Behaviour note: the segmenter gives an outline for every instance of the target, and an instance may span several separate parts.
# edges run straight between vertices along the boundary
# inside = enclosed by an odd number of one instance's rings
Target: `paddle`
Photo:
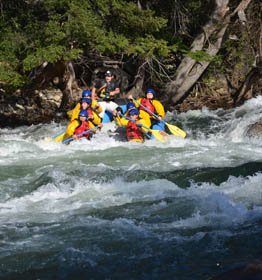
[[[179,128],[174,125],[172,125],[163,120],[159,120],[162,122],[167,126],[170,132],[174,135],[179,136],[185,138],[186,136],[186,132]],[[135,99],[133,98],[131,99],[135,101],[134,102],[146,110],[147,112],[151,114],[158,119],[158,116],[151,111],[146,107],[144,106]]]
[[[106,88],[107,84],[106,83],[103,85],[98,89],[97,90],[98,94],[100,92],[105,88]]]
[[[65,135],[65,132],[57,136],[54,140],[56,142],[62,142]]]
[[[165,134],[165,132],[159,130],[155,130],[151,129],[144,125],[139,123],[140,124],[135,124],[139,127],[143,127],[151,132],[154,137],[159,141],[163,143],[165,143],[166,139],[163,137],[168,135]],[[130,121],[135,122],[136,122],[136,121],[120,113],[119,115],[124,118]]]
[[[59,136],[60,135],[64,133],[65,131],[66,133],[66,129],[64,129],[64,130],[58,133],[51,137],[52,139],[53,140]]]
[[[75,136],[77,136],[78,137],[83,135],[99,127],[97,126],[95,126],[95,127],[85,131]],[[74,140],[76,139],[72,137],[67,139],[66,139],[62,141],[62,144],[64,144]]]
[[[61,142],[63,138],[66,131],[67,130],[64,130],[58,133],[53,136],[46,138],[46,141],[51,142],[53,140],[56,142]]]
[[[120,116],[119,115],[118,113],[116,116],[116,117],[121,127],[123,126],[121,120]]]

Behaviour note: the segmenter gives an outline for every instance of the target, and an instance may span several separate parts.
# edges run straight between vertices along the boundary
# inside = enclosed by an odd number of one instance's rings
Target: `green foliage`
[[[16,88],[22,86],[25,82],[25,80],[26,78],[19,74],[17,71],[13,70],[13,67],[9,66],[11,65],[5,64],[0,62],[0,83],[6,84],[10,87]]]
[[[21,50],[21,46],[25,45],[25,40],[22,34],[17,32],[12,32],[12,28],[3,28],[0,37],[0,82],[6,84],[10,84],[11,87],[18,87],[24,84],[26,78],[17,71],[19,69],[20,65],[19,55]]]
[[[188,56],[197,61],[202,62],[200,61],[210,62],[219,63],[221,61],[221,57],[219,56],[212,56],[207,53],[204,51],[195,51],[193,52],[189,51],[185,54]]]
[[[244,66],[251,67],[254,61],[254,57],[252,48],[246,43],[251,40],[250,39],[247,33],[242,32],[241,34],[238,34],[239,39],[237,41],[233,40],[227,40],[224,45],[224,52],[226,52],[227,56],[227,60],[232,64],[238,65],[241,64]]]
[[[69,8],[65,15],[67,20],[64,23],[64,27],[67,37],[67,41],[75,41],[77,45],[83,46],[83,44],[87,45],[94,40],[95,35],[97,34],[101,36],[102,31],[100,28],[101,22],[99,18],[92,14],[90,7],[87,1],[84,1],[80,6],[78,2],[75,3],[72,1],[69,6]]]
[[[28,71],[40,65],[46,61],[52,63],[54,63],[60,60],[68,61],[71,60],[78,58],[82,52],[80,49],[78,49],[66,50],[64,46],[55,45],[51,45],[45,48],[38,48],[35,53],[33,53],[27,56],[23,61],[23,68],[27,71]]]
[[[214,59],[201,52],[187,53],[184,42],[178,38],[174,38],[170,30],[172,18],[178,2],[169,0],[165,1],[156,0],[152,1],[140,1],[144,6],[141,10],[135,0],[47,0],[43,1],[9,0],[2,3],[1,9],[0,26],[1,30],[0,39],[0,80],[15,86],[27,82],[27,77],[30,72],[44,62],[54,63],[58,61],[68,61],[81,58],[81,56],[95,53],[108,56],[115,55],[128,57],[135,56],[144,59],[155,57],[160,60],[172,55],[179,50],[182,54],[186,54],[199,61]],[[183,4],[188,15],[192,15],[192,10],[199,13],[204,4],[198,0],[185,0]]]
[[[45,39],[45,43],[46,45],[53,44],[58,44],[62,42],[66,41],[66,34],[62,27],[61,29],[61,24],[59,21],[59,17],[57,14],[56,16],[52,16],[50,20],[47,22],[43,31]]]
[[[100,34],[100,36],[97,36],[95,42],[93,42],[93,48],[95,49],[100,53],[108,54],[108,55],[116,53],[123,53],[129,46],[129,40],[125,37],[123,35],[119,35],[114,33],[111,31],[107,33],[107,36],[104,36],[104,34]]]
[[[96,1],[86,0],[56,0],[34,1],[23,1],[22,0],[4,3],[0,20],[0,26],[2,31],[0,37],[1,41],[0,46],[1,80],[12,84],[15,86],[25,81],[28,74],[31,70],[46,61],[52,63],[56,62],[60,60],[66,61],[76,59],[82,55],[94,52],[108,55],[117,53],[120,54],[134,55],[146,57],[153,55],[160,55],[167,56],[171,50],[168,46],[168,42],[162,39],[158,40],[155,36],[159,33],[166,23],[166,19],[154,16],[154,11],[149,9],[141,10],[132,1],[116,0],[111,1],[107,0],[100,0]]]
[[[35,67],[40,66],[43,62],[47,61],[53,63],[57,61],[62,58],[63,53],[65,52],[65,48],[62,46],[51,45],[45,48],[38,48],[35,52],[30,54],[23,60],[23,64],[25,71],[28,71]]]
[[[121,32],[127,36],[130,37],[149,34],[153,34],[160,31],[166,24],[167,20],[163,18],[155,16],[153,11],[148,9],[144,10],[139,9],[135,3],[130,2],[113,0],[112,5],[110,25],[117,32]]]
[[[131,44],[129,51],[130,51],[129,55],[130,54],[140,55],[145,58],[149,58],[155,55],[158,56],[163,57],[167,57],[174,48],[174,45],[170,47],[166,41],[154,39],[153,37],[147,37],[145,38],[137,38],[137,39],[132,46]]]

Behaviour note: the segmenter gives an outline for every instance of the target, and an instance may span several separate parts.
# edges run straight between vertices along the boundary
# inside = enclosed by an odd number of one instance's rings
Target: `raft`
[[[106,110],[103,118],[102,123],[111,123],[109,122],[113,121],[113,114],[111,112],[107,111]],[[159,130],[164,131],[165,131],[165,124],[162,122],[156,122],[158,123],[153,124],[155,123],[152,124],[151,129]],[[126,105],[124,104],[125,105],[120,105],[120,106],[123,111],[123,113],[124,115],[127,109]]]
[[[111,112],[107,111],[105,111],[104,116],[102,122],[103,123],[108,123],[112,121],[113,121],[113,114]],[[123,113],[125,113],[127,109],[126,105],[124,103],[123,105],[119,105],[123,111]]]
[[[155,122],[157,123],[152,123],[152,126],[150,128],[154,130],[159,130],[165,132],[165,123],[163,122]],[[102,123],[111,123],[109,122],[113,121],[113,114],[111,112],[107,111],[106,110],[103,118]],[[123,111],[123,115],[126,112],[127,108],[125,104],[119,106]],[[149,139],[155,139],[155,138],[152,134]]]
[[[62,142],[64,137],[65,133],[66,130],[63,130],[55,135],[46,139],[49,143],[51,141],[58,142]],[[154,125],[154,122],[150,128],[153,130],[157,130],[165,132],[165,124],[162,122],[156,122]],[[103,124],[112,122],[113,120],[113,115],[111,112],[107,111],[106,110],[102,121]],[[123,111],[123,113],[125,113],[127,109],[126,104],[124,104],[119,106]],[[149,136],[151,137],[147,139],[152,139],[156,138],[152,135]]]

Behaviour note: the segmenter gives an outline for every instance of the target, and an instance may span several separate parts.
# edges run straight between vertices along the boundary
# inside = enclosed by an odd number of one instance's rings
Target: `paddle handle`
[[[97,127],[92,128],[81,133],[75,136],[77,136],[78,137],[83,135],[97,128],[99,126],[95,126]],[[64,144],[73,140],[75,139],[72,137],[67,139],[66,139],[63,141],[61,142]]]
[[[52,139],[53,140],[62,134],[66,132],[66,130],[64,130],[60,132],[51,137]]]
[[[133,120],[130,118],[120,113],[119,115],[122,117],[123,117],[128,120],[133,122],[137,122],[134,120]],[[152,130],[151,129],[144,125],[139,123],[138,125],[137,123],[137,126],[143,127],[148,130]]]
[[[147,112],[151,114],[158,119],[159,117],[159,116],[155,114],[142,104],[137,101],[137,100],[133,98],[133,99],[135,102],[137,104],[146,110]],[[158,120],[166,124],[166,122],[165,121],[161,119],[162,120]]]

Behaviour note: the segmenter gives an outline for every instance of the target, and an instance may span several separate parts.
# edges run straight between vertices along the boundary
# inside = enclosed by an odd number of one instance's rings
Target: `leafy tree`
[[[92,1],[82,0],[64,0],[28,1],[24,0],[13,1],[3,2],[0,23],[1,30],[0,39],[0,81],[15,87],[20,86],[28,82],[27,77],[31,70],[45,62],[69,61],[93,53],[112,55],[140,56],[147,57],[153,55],[167,56],[172,48],[166,40],[160,38],[160,32],[167,22],[164,18],[155,16],[155,12],[149,9],[141,10],[133,1],[115,0],[111,1],[105,0]]]

